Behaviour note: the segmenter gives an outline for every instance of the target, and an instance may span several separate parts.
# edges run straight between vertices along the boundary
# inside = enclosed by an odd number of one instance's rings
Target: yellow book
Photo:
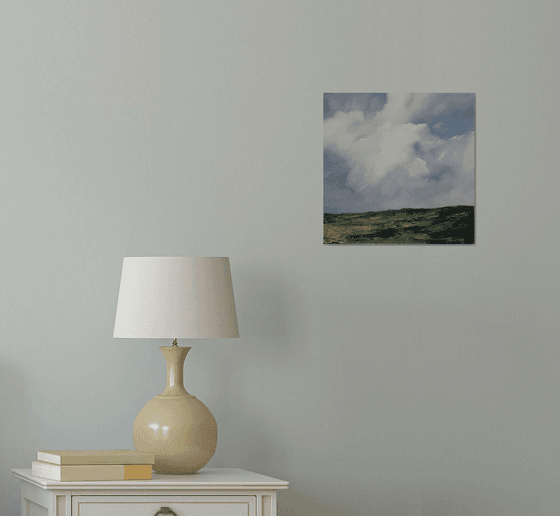
[[[149,453],[132,450],[65,450],[63,451],[38,451],[37,456],[37,460],[43,462],[60,465],[88,465],[111,464],[121,465],[128,464],[155,464],[155,455]]]
[[[57,481],[86,481],[129,480],[149,480],[152,476],[152,468],[151,464],[132,464],[80,465],[59,465],[38,461],[32,461],[32,475]]]

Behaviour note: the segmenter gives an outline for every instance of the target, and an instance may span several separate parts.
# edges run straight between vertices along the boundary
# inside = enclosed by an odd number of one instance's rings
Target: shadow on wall
[[[278,516],[372,516],[373,514],[380,515],[403,515],[409,513],[401,507],[394,507],[396,506],[377,508],[371,508],[366,512],[358,510],[356,507],[349,506],[342,503],[333,503],[323,498],[314,497],[297,490],[297,486],[290,484],[290,488],[286,491],[280,491],[278,494]]]
[[[305,315],[306,301],[302,293],[303,288],[298,282],[297,278],[293,278],[277,264],[268,264],[264,267],[257,263],[246,262],[241,264],[236,263],[234,282],[235,296],[240,335],[249,352],[252,360],[257,360],[264,364],[272,364],[280,370],[285,367],[286,360],[289,364],[301,349],[302,343],[302,330],[306,328]]]
[[[6,516],[16,516],[20,514],[20,487],[19,482],[11,473],[11,468],[22,467],[31,467],[31,463],[37,450],[38,438],[31,433],[29,417],[29,401],[25,377],[19,370],[0,361],[0,408],[2,415],[0,430],[0,452],[1,456],[0,481],[0,509]]]
[[[263,385],[268,375],[275,376],[274,371],[289,353],[287,333],[286,308],[288,300],[282,280],[269,268],[263,268],[249,262],[235,265],[233,280],[240,335],[239,342],[225,343],[213,363],[215,380],[213,386],[217,407],[219,433],[216,459],[214,467],[238,467],[255,471],[265,470],[275,464],[278,451],[277,446],[271,436],[270,423],[267,416],[270,410],[270,401],[261,391],[269,389],[269,385]]]
[[[289,328],[286,313],[289,297],[279,271],[261,267],[257,265],[248,263],[238,265],[235,271],[234,282],[237,311],[240,329],[240,336],[252,343],[272,360],[271,353],[278,352],[278,343],[285,342]],[[267,348],[263,348],[263,343],[271,343]],[[280,350],[279,354],[283,354],[286,350]]]

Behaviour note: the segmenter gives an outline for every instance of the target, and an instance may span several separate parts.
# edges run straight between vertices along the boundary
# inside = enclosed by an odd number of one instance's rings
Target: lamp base
[[[153,469],[156,473],[169,474],[192,474],[206,465],[214,454],[217,444],[217,427],[215,419],[208,408],[199,400],[184,389],[183,382],[183,366],[187,353],[191,348],[173,346],[160,348],[167,362],[167,387],[162,394],[157,395],[143,407],[136,418],[133,431],[134,445],[137,450],[155,454],[155,462]]]

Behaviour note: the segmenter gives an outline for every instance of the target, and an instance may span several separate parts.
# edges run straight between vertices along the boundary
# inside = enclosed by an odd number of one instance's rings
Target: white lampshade
[[[228,257],[125,257],[123,263],[114,330],[114,338],[218,338],[239,337],[229,261]]]

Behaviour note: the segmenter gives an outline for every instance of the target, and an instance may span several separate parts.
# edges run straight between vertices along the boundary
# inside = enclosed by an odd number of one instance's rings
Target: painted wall
[[[113,340],[112,335],[122,256],[210,255],[230,257],[241,333],[240,340],[193,342],[186,369],[186,388],[210,406],[219,424],[219,447],[209,466],[246,468],[290,481],[292,489],[279,495],[280,515],[524,516],[557,514],[560,506],[559,301],[559,135],[557,2],[547,1],[360,0],[244,1],[2,0],[0,10],[1,267],[0,326],[0,506],[3,514],[19,515],[19,486],[10,473],[11,467],[29,467],[38,449],[132,447],[131,426],[141,406],[165,387],[165,364],[156,341]],[[322,242],[322,108],[323,92],[474,92],[477,96],[477,244],[469,247],[323,247]]]

